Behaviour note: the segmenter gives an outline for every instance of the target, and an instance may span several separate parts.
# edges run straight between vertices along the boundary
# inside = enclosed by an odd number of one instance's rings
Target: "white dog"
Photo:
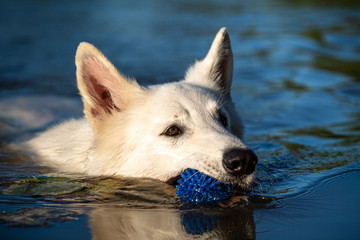
[[[44,164],[57,168],[62,171],[82,173],[90,175],[102,175],[151,178],[167,181],[175,179],[184,169],[194,168],[221,181],[245,187],[249,186],[254,177],[254,173],[258,159],[254,153],[242,141],[243,126],[241,120],[237,115],[230,95],[233,67],[233,60],[230,39],[224,27],[217,34],[207,55],[204,59],[195,63],[187,72],[184,80],[178,82],[146,87],[139,86],[135,80],[127,78],[118,71],[101,52],[89,43],[81,43],[76,52],[77,82],[84,105],[85,119],[71,120],[47,130],[28,142],[28,146]]]

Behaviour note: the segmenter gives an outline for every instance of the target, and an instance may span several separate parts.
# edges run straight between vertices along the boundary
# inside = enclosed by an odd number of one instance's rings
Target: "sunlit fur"
[[[184,79],[178,82],[156,85],[145,88],[138,85],[135,80],[129,79],[120,74],[105,56],[91,44],[80,43],[76,55],[77,77],[78,86],[84,103],[85,119],[71,120],[47,130],[28,142],[27,145],[37,154],[37,158],[44,164],[55,167],[61,171],[82,173],[90,175],[103,175],[153,178],[166,181],[178,175],[186,168],[194,168],[221,181],[247,186],[251,183],[254,174],[241,177],[235,177],[227,173],[222,164],[223,155],[226,150],[233,148],[248,148],[241,139],[243,132],[242,123],[235,110],[230,94],[233,66],[233,59],[229,37],[224,27],[218,32],[206,57],[189,68]],[[172,124],[181,127],[181,135],[172,137],[163,134]],[[223,126],[219,118],[220,113],[228,118],[228,126]]]

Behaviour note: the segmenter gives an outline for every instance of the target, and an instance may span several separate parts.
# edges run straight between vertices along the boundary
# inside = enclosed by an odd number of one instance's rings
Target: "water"
[[[359,160],[360,122],[360,6],[357,1],[288,1],[284,0],[242,1],[130,1],[100,0],[75,1],[9,1],[0,2],[0,147],[0,211],[0,231],[2,239],[127,239],[182,239],[186,238],[235,239],[356,239],[359,234],[360,194],[358,186],[360,182]],[[28,138],[38,131],[64,118],[81,116],[81,106],[74,80],[74,54],[79,41],[89,41],[102,50],[124,74],[136,77],[141,84],[161,83],[181,79],[190,64],[205,55],[216,31],[225,25],[230,33],[235,59],[232,96],[246,124],[246,140],[259,155],[258,182],[248,194],[249,200],[231,208],[213,207],[200,209],[184,207],[174,199],[174,188],[158,181],[129,179],[88,178],[84,176],[56,175],[48,169],[35,166],[24,152],[10,150],[9,143]]]

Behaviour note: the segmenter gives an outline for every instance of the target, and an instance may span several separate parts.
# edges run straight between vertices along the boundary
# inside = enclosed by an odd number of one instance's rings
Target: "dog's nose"
[[[250,174],[255,171],[255,168],[258,161],[258,159],[256,155],[252,150],[248,149],[241,149],[237,148],[235,149],[231,149],[225,152],[223,156],[223,165],[227,172],[237,176]]]

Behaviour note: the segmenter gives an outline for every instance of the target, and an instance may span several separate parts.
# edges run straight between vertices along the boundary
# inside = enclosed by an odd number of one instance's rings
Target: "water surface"
[[[10,0],[0,2],[0,107],[1,111],[0,120],[0,232],[3,239],[127,239],[184,239],[188,238],[231,239],[355,239],[359,236],[360,194],[358,186],[360,182],[359,162],[360,118],[360,6],[357,1],[315,1],[258,0],[249,2],[237,1],[122,1],[108,0],[66,1]],[[231,208],[213,207],[195,208],[184,206],[175,199],[173,187],[157,181],[132,179],[92,178],[54,173],[51,169],[41,168],[30,161],[26,153],[11,150],[9,144],[27,138],[53,124],[67,118],[81,116],[81,104],[75,84],[74,54],[79,41],[93,42],[125,74],[136,78],[142,84],[162,83],[181,79],[188,66],[205,55],[216,32],[225,25],[230,33],[234,54],[234,77],[232,93],[233,99],[246,124],[246,142],[256,151],[260,160],[257,172],[258,181],[247,194],[250,199]]]

